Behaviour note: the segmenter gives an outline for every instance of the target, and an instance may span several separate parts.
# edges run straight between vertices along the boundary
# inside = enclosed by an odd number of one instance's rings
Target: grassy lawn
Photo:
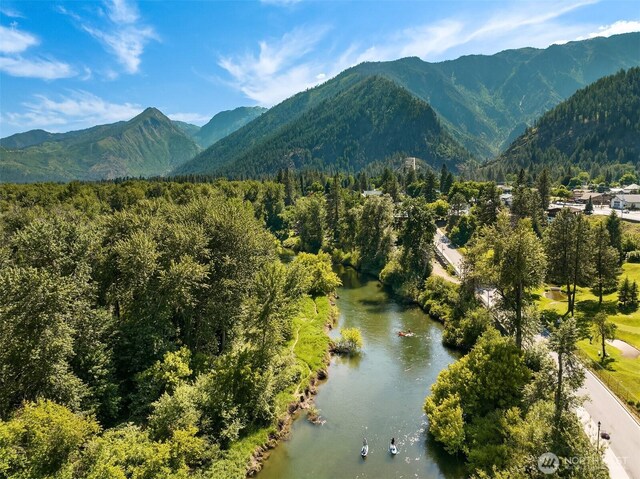
[[[247,468],[255,451],[270,441],[278,432],[277,422],[287,416],[289,404],[296,401],[300,395],[310,384],[317,371],[325,367],[325,359],[328,354],[329,338],[325,331],[325,325],[332,322],[335,314],[335,308],[331,306],[328,297],[319,297],[314,299],[306,298],[302,299],[300,313],[294,318],[293,337],[287,346],[290,350],[299,371],[298,381],[291,385],[279,394],[276,399],[275,412],[276,419],[272,425],[252,432],[233,444],[229,450],[224,452],[222,457],[214,463],[207,476],[212,479],[245,479],[247,472]]]
[[[621,225],[622,223],[622,228],[623,234],[629,234],[640,235],[640,223],[636,222],[627,221],[623,219]],[[597,215],[592,215],[587,217],[592,224],[592,226],[597,225],[598,223],[606,221],[607,216]]]
[[[588,340],[583,340],[578,343],[580,350],[594,362],[594,369],[600,373],[599,375],[614,393],[623,399],[635,398],[636,402],[640,400],[640,359],[631,359],[622,357],[620,351],[611,345],[606,346],[607,353],[613,361],[607,364],[604,371],[598,366],[600,363],[600,347],[595,341],[590,345]]]
[[[605,381],[611,383],[611,387],[624,399],[633,398],[636,402],[640,401],[640,358],[632,359],[623,357],[618,349],[608,344],[607,352],[612,360],[606,366],[607,372],[601,375]],[[625,315],[617,309],[617,291],[603,297],[602,307],[608,312],[610,320],[617,325],[616,337],[640,350],[640,309]],[[578,322],[586,331],[593,316],[599,309],[598,298],[589,288],[578,288],[576,299],[576,315]],[[567,310],[567,301],[563,294],[561,298],[549,298],[545,296],[545,291],[541,289],[536,292],[538,298],[538,302],[540,310],[553,310],[563,315]],[[633,264],[625,263],[619,281],[627,277],[632,281],[636,280],[640,286],[640,264]],[[588,340],[582,340],[578,345],[583,354],[595,361],[599,361],[598,353],[599,349],[595,341],[591,345]]]

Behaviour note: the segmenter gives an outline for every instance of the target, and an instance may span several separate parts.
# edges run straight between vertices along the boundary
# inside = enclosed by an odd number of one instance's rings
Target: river
[[[442,326],[430,319],[418,308],[405,306],[396,301],[373,278],[364,278],[351,269],[344,269],[340,271],[343,285],[338,292],[339,322],[332,334],[337,335],[340,327],[358,327],[363,334],[364,350],[359,357],[350,358],[334,357],[330,365],[328,381],[321,385],[315,403],[326,423],[320,426],[311,424],[303,416],[293,423],[290,438],[277,446],[258,475],[258,479],[433,478],[458,479],[464,477],[461,465],[431,440],[425,432],[426,419],[422,411],[424,399],[439,372],[456,359],[456,355],[441,344]],[[368,439],[369,455],[364,461],[359,454],[363,436]],[[395,436],[399,452],[395,457],[388,453],[390,438]],[[411,329],[416,336],[403,338],[397,335],[397,331]]]

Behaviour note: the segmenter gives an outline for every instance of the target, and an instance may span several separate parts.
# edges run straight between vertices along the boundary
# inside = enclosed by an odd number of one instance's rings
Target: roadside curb
[[[600,377],[581,361],[580,361],[583,366],[587,372],[593,376],[596,381],[600,383],[603,387],[621,406],[624,410],[640,428],[640,420],[629,410],[627,405],[600,379]]]

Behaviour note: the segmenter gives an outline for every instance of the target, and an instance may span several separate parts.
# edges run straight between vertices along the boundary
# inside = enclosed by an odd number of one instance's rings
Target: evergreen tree
[[[636,281],[634,280],[632,284],[631,285],[629,292],[629,305],[633,310],[637,309],[638,305],[638,286]]]
[[[395,201],[399,200],[400,189],[397,177],[390,168],[386,167],[383,171],[381,188],[383,192],[391,196],[391,198]]]
[[[428,203],[436,202],[437,198],[437,184],[436,186],[437,179],[435,174],[430,170],[428,170],[425,177],[423,188],[423,195]]]
[[[340,241],[340,232],[341,228],[340,225],[342,214],[342,188],[339,175],[335,174],[330,184],[329,192],[327,196],[327,225],[332,235],[333,243],[337,245]]]
[[[607,217],[606,224],[607,231],[608,231],[611,244],[618,252],[618,261],[620,265],[624,257],[624,253],[622,245],[622,227],[621,220],[618,216],[615,211],[612,211],[610,215]]]
[[[366,271],[378,273],[385,265],[392,250],[394,241],[393,228],[393,204],[390,197],[385,195],[380,197],[371,197],[366,200],[363,207],[357,241],[360,252],[362,268]]]
[[[400,263],[408,277],[409,281],[420,287],[431,272],[431,264],[433,244],[433,239],[436,229],[431,213],[424,199],[408,199],[403,205],[403,210],[408,215],[399,237],[402,244],[402,251],[400,259]]]
[[[529,220],[519,220],[513,227],[508,215],[501,215],[495,225],[483,228],[474,244],[469,248],[468,265],[471,274],[482,284],[495,287],[500,297],[500,306],[510,315],[512,327],[517,347],[521,349],[523,344],[524,332],[528,329],[526,323],[528,319],[524,309],[530,301],[531,291],[542,284],[546,267],[546,259],[542,244],[533,231]]]
[[[366,173],[362,170],[358,175],[358,185],[361,192],[368,190],[368,179]]]
[[[603,222],[600,222],[599,226],[596,228],[594,237],[593,252],[594,272],[592,285],[599,298],[599,304],[602,304],[604,292],[615,287],[620,270],[618,263],[619,256],[617,251],[611,245],[609,234]]]
[[[449,192],[454,182],[454,178],[452,173],[450,171],[446,176],[443,186],[442,193],[445,194],[449,194]]]
[[[584,378],[584,373],[580,363],[575,356],[574,352],[577,348],[576,344],[579,338],[578,331],[574,317],[563,320],[558,328],[552,331],[549,341],[550,349],[557,354],[557,371],[554,400],[555,409],[554,420],[554,426],[558,434],[560,431],[562,414],[571,407],[576,405],[576,399],[575,392],[582,385]]]
[[[627,276],[624,280],[620,285],[618,291],[618,301],[621,306],[625,309],[629,306],[631,299],[631,284]]]
[[[501,206],[500,197],[500,190],[496,187],[495,183],[487,183],[481,191],[475,211],[475,215],[480,226],[494,224],[497,220],[498,214]]]
[[[446,166],[443,162],[440,173],[439,188],[441,193],[445,193],[446,194],[445,190],[445,186],[447,182],[448,170]]]
[[[537,179],[536,185],[541,202],[541,207],[545,212],[548,208],[550,199],[551,183],[549,176],[548,168],[544,168],[540,174]]]
[[[310,196],[298,199],[295,204],[295,214],[297,231],[300,237],[302,249],[308,252],[317,253],[323,245],[326,235],[326,229],[327,225],[326,220],[327,216],[326,207],[326,202],[323,195],[317,193]]]
[[[587,215],[589,215],[593,214],[594,208],[593,204],[592,199],[593,198],[589,197],[588,201],[585,207],[584,213]]]
[[[289,206],[293,204],[295,200],[295,188],[294,183],[293,174],[288,168],[284,170],[283,175],[282,181],[284,185],[284,191],[285,195],[284,197],[285,205]]]
[[[568,307],[567,314],[574,314],[576,288],[579,285],[587,285],[592,278],[593,266],[593,258],[592,235],[588,224],[582,215],[576,215],[566,208],[560,211],[545,232],[544,240],[548,263],[547,277],[550,281],[566,286],[568,298]]]

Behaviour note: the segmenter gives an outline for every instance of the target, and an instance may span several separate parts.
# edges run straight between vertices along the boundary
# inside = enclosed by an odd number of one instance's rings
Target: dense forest
[[[194,161],[202,166],[202,173],[214,173],[232,177],[255,177],[274,174],[280,169],[314,169],[328,171],[358,171],[377,161],[387,160],[395,155],[417,157],[435,168],[445,161],[453,169],[470,158],[469,153],[452,139],[440,125],[435,113],[429,106],[389,80],[374,76],[365,79],[332,98],[325,100],[307,111],[295,122],[271,133],[267,139],[239,154],[232,163],[225,165],[210,162],[210,152],[206,151]]]
[[[552,448],[560,457],[587,456],[597,467],[590,471],[563,469],[561,477],[606,477],[606,471],[572,411],[583,376],[568,363],[560,376],[546,346],[531,342],[539,327],[531,292],[546,277],[561,274],[546,267],[558,235],[539,218],[544,200],[537,191],[520,184],[509,221],[495,184],[457,181],[444,165],[439,172],[383,169],[377,176],[326,175],[310,171],[300,174],[281,169],[274,181],[132,181],[89,184],[3,185],[0,189],[0,292],[0,472],[10,478],[186,477],[239,478],[255,467],[252,456],[285,428],[287,413],[302,391],[313,389],[317,371],[324,369],[327,350],[343,351],[344,343],[331,344],[323,329],[335,315],[328,297],[340,283],[330,264],[340,263],[374,275],[401,297],[416,303],[444,326],[443,342],[467,354],[441,374],[425,404],[431,434],[450,454],[459,454],[474,477],[530,477],[538,455]],[[431,273],[436,223],[468,250],[468,272],[458,285]],[[551,331],[550,348],[570,356],[583,332],[569,315],[565,321],[544,323]],[[490,312],[473,295],[477,286],[489,284],[497,287],[501,300]],[[608,234],[600,233],[603,254],[619,256]],[[585,229],[568,216],[568,228],[584,240]],[[365,197],[362,190],[378,187],[385,194]],[[608,289],[615,269],[600,275]],[[597,277],[586,272],[575,276],[582,283]],[[298,252],[290,261],[280,259],[286,249]]]
[[[602,79],[577,92],[567,100],[545,114],[499,157],[480,169],[481,174],[490,179],[505,179],[505,172],[512,173],[524,168],[529,174],[536,175],[546,168],[554,180],[576,176],[577,172],[584,171],[592,178],[619,178],[624,172],[637,170],[640,153],[640,68],[633,68]]]
[[[78,477],[193,477],[196,471],[220,478],[244,477],[252,452],[278,431],[278,424],[297,391],[307,390],[324,363],[329,338],[322,332],[332,313],[326,295],[339,284],[327,256],[301,255],[285,266],[278,258],[277,241],[269,230],[283,206],[283,186],[270,183],[175,184],[134,181],[119,184],[7,185],[1,187],[0,312],[0,416],[0,473],[11,478]],[[293,349],[292,335],[301,336]]]

